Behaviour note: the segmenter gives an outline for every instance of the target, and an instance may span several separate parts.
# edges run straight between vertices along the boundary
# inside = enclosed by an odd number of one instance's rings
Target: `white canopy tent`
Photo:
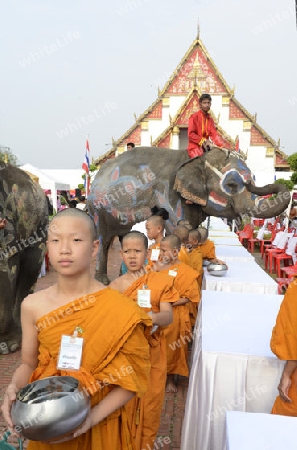
[[[59,180],[52,175],[47,174],[41,170],[35,167],[30,164],[26,164],[20,167],[20,168],[25,171],[30,173],[38,177],[40,186],[45,190],[51,190],[51,195],[54,209],[57,211],[57,190],[70,190],[70,184],[64,182]]]

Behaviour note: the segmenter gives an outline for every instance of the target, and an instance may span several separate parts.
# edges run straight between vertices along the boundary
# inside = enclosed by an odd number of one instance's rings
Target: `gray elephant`
[[[38,278],[44,256],[48,221],[48,205],[46,197],[42,189],[22,170],[4,163],[0,161],[0,288],[0,353],[4,354],[19,348],[21,336],[20,319],[20,306],[22,301],[31,291]]]
[[[189,220],[194,229],[209,215],[233,219],[243,214],[248,214],[254,217],[268,218],[278,215],[287,207],[290,200],[290,192],[281,184],[272,184],[260,188],[255,186],[250,169],[246,165],[240,154],[216,147],[201,157],[190,159],[186,151],[160,148],[141,147],[126,152],[115,159],[107,161],[98,172],[92,184],[88,202],[88,209],[93,216],[97,227],[100,244],[99,258],[96,277],[107,284],[107,256],[111,239],[116,235],[121,236],[127,233],[135,223],[145,220],[151,215],[151,207],[156,206],[165,208],[170,215],[166,225],[169,232],[176,224],[182,218]],[[269,194],[276,194],[273,200],[260,198]]]

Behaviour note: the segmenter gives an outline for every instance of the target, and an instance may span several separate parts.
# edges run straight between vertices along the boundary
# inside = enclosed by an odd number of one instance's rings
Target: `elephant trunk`
[[[280,214],[288,207],[291,197],[290,191],[284,185],[280,184],[269,184],[265,186],[261,187],[257,187],[251,183],[247,183],[246,187],[248,191],[259,196],[265,196],[271,194],[275,194],[275,196],[271,198],[261,199],[256,199],[255,205],[251,211],[251,214],[253,217],[266,218],[274,217]]]

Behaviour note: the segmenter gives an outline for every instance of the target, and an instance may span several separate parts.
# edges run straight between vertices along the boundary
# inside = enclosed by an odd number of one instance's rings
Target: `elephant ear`
[[[206,206],[207,202],[206,182],[205,159],[204,155],[189,160],[182,165],[178,170],[176,176],[174,185],[174,189],[184,198],[202,206]]]

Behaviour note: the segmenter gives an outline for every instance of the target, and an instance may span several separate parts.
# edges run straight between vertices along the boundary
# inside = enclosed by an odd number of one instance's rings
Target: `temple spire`
[[[199,40],[200,38],[200,26],[199,19],[198,17],[197,26],[197,34],[196,39]]]

